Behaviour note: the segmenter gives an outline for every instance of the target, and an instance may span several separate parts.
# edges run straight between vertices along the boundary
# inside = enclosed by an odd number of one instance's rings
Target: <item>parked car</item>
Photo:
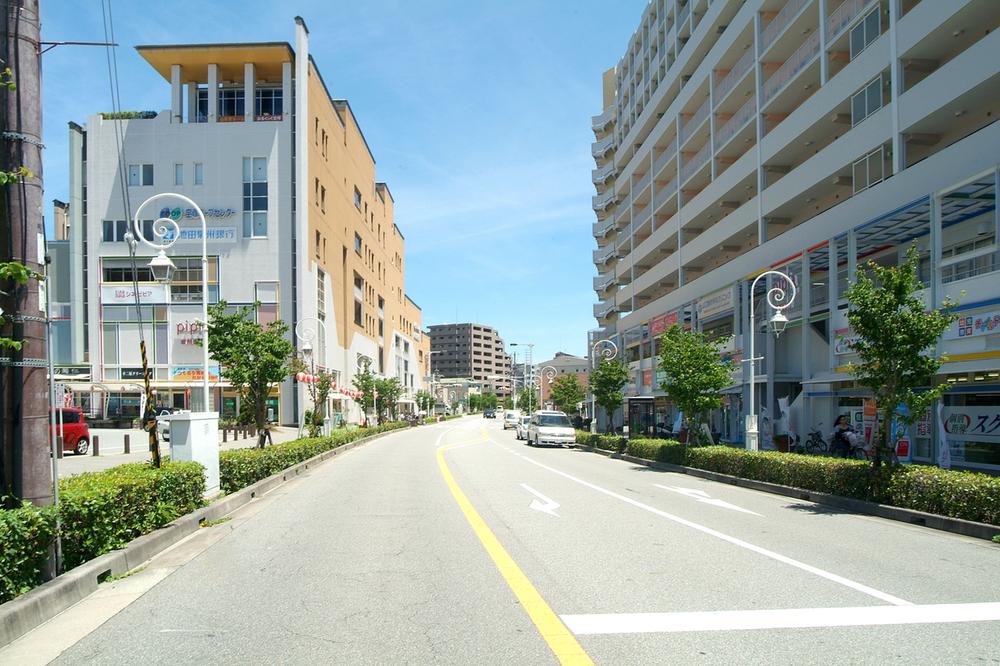
[[[527,435],[527,428],[531,417],[526,415],[522,415],[519,420],[516,427],[516,440],[522,440],[526,439]]]
[[[159,439],[165,442],[170,442],[170,415],[183,411],[185,411],[177,408],[164,408],[159,411],[157,418],[157,430]]]
[[[491,408],[487,408],[489,409],[484,410],[484,418],[492,419],[496,417],[495,410]]]
[[[503,417],[503,428],[504,430],[512,428],[516,428],[518,422],[521,416],[520,410],[505,410]]]
[[[535,412],[531,417],[527,429],[527,445],[537,445],[571,446],[575,445],[576,434],[568,417],[564,412],[544,410]]]
[[[55,412],[56,430],[56,435],[63,437],[63,452],[75,453],[77,455],[84,455],[89,451],[90,434],[85,415],[81,409],[66,407],[49,411]],[[52,432],[50,420],[49,435],[51,439]]]

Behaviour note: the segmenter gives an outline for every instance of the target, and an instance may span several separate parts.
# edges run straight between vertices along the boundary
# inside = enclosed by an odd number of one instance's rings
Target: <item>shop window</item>
[[[966,242],[942,249],[942,265],[941,270],[942,282],[946,283],[969,278],[994,271],[995,267],[996,255],[993,235],[972,239]]]

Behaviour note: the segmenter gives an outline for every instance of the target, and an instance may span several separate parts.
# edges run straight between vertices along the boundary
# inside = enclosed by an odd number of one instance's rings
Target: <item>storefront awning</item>
[[[812,378],[803,380],[800,383],[804,385],[815,384],[828,384],[843,381],[851,381],[856,378],[854,376],[848,373],[836,372],[827,372],[821,373]]]

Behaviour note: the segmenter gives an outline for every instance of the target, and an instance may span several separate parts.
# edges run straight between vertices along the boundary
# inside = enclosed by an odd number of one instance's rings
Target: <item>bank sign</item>
[[[167,207],[163,207],[160,211],[159,217],[171,219],[176,222],[184,220],[198,220],[197,210],[193,208]],[[231,208],[203,208],[202,212],[206,218],[224,219],[235,215],[237,211]]]
[[[205,236],[208,242],[215,242],[232,243],[236,241],[239,236],[237,228],[233,226],[222,226],[220,227],[210,227],[205,230]],[[179,236],[176,242],[201,242],[203,236],[202,229],[198,227],[193,228],[183,227],[179,229]],[[172,229],[168,229],[163,238],[166,242],[174,240],[175,234]]]

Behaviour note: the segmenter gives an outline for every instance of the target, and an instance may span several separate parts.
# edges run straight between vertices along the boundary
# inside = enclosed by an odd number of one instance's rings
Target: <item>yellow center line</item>
[[[437,448],[437,460],[444,479],[465,517],[503,577],[560,663],[573,666],[592,665],[592,661],[576,639],[550,607],[483,520],[456,482],[446,462],[444,455],[453,445]]]

